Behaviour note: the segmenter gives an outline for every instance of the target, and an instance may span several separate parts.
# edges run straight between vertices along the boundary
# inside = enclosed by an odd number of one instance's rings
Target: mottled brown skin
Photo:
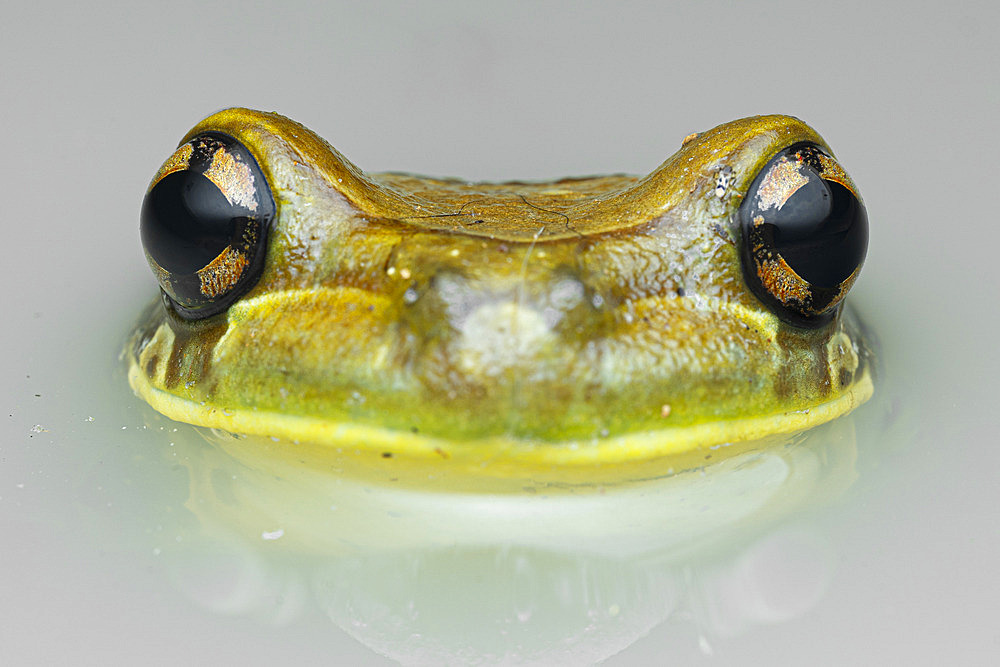
[[[365,174],[307,128],[275,114],[231,108],[202,121],[184,140],[209,130],[233,135],[253,153],[269,182],[279,212],[271,228],[264,274],[255,287],[225,313],[191,323],[155,303],[133,341],[134,382],[187,401],[192,408],[179,416],[139,392],[172,417],[223,427],[226,413],[261,415],[248,429],[267,435],[267,415],[292,416],[453,443],[490,441],[499,449],[562,443],[581,448],[649,432],[680,434],[690,427],[710,425],[703,446],[747,436],[735,426],[751,418],[773,417],[751,433],[791,431],[800,423],[786,418],[848,395],[867,374],[868,351],[853,320],[844,314],[817,330],[796,329],[772,315],[744,285],[733,215],[754,175],[780,149],[805,140],[826,148],[821,137],[799,120],[781,115],[738,120],[686,139],[678,152],[645,178],[619,175],[535,183],[474,183],[397,174]],[[868,397],[871,381],[843,411]]]

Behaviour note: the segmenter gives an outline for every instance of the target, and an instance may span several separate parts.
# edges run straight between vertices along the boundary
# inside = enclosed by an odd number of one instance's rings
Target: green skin
[[[260,282],[226,312],[201,321],[185,322],[158,300],[148,310],[129,347],[133,385],[153,406],[174,418],[210,426],[225,426],[224,416],[236,412],[257,415],[256,426],[244,428],[267,436],[267,416],[304,417],[311,423],[355,425],[405,437],[438,439],[460,447],[465,442],[581,444],[648,433],[680,434],[694,426],[713,425],[701,446],[748,435],[736,426],[750,418],[774,416],[748,432],[755,437],[796,430],[851,409],[871,395],[870,354],[856,322],[845,310],[822,328],[807,331],[781,322],[743,283],[735,213],[754,175],[780,150],[802,140],[827,145],[803,122],[786,116],[755,117],[726,124],[687,140],[678,152],[646,178],[621,175],[531,183],[482,184],[392,174],[366,175],[309,130],[278,115],[234,108],[205,119],[187,137],[214,130],[235,136],[252,152],[268,180],[277,208]],[[843,408],[809,423],[787,417],[850,395]],[[152,395],[184,398],[185,411],[167,407]],[[733,180],[718,189],[721,168],[729,166]]]

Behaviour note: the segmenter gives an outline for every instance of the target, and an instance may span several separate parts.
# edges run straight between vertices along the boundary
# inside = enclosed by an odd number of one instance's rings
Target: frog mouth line
[[[136,359],[131,358],[128,374],[130,385],[136,393],[158,412],[173,420],[234,433],[262,436],[299,443],[316,445],[338,454],[346,450],[374,458],[397,458],[444,463],[452,462],[488,476],[495,470],[507,477],[511,468],[526,471],[569,469],[585,470],[608,465],[608,470],[631,464],[671,464],[678,456],[708,454],[719,458],[744,450],[770,436],[798,433],[849,413],[873,395],[873,385],[869,365],[865,364],[851,386],[835,398],[808,408],[769,414],[590,439],[556,441],[516,440],[500,435],[467,440],[457,440],[364,424],[241,408],[211,407],[176,396],[154,387],[141,369]]]

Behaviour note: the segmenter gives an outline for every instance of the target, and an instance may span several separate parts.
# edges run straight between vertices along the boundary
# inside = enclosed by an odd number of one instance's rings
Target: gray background
[[[145,416],[123,387],[117,354],[135,315],[156,291],[137,240],[137,212],[147,181],[191,125],[215,110],[235,104],[276,111],[307,124],[366,170],[400,170],[480,179],[529,178],[622,171],[646,174],[672,153],[686,134],[751,114],[780,112],[800,116],[822,133],[864,192],[872,226],[869,260],[852,296],[880,338],[884,373],[860,444],[859,479],[845,497],[818,517],[836,563],[827,593],[801,615],[709,640],[682,619],[660,624],[610,660],[612,664],[690,663],[704,657],[718,664],[991,663],[1000,655],[997,506],[996,204],[998,13],[993,3],[884,3],[868,2],[809,3],[326,3],[25,3],[0,10],[3,231],[2,435],[0,450],[0,661],[38,662],[318,660],[381,663],[383,659],[316,614],[280,628],[246,615],[213,613],[179,595],[145,539],[160,530],[163,512],[182,505],[183,477],[162,477],[148,451],[164,444],[140,434]]]

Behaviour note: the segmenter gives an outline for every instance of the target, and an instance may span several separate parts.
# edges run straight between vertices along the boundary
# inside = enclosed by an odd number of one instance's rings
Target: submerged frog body
[[[793,117],[765,116],[736,121],[685,139],[681,149],[646,178],[620,175],[537,182],[475,183],[398,174],[365,174],[307,128],[276,114],[230,108],[197,124],[153,179],[143,207],[142,232],[146,253],[164,293],[150,308],[128,347],[130,382],[139,395],[166,416],[195,424],[358,451],[364,455],[560,466],[664,461],[679,454],[801,430],[844,414],[871,396],[870,354],[857,323],[842,302],[864,260],[868,223],[858,191],[816,132]]]

